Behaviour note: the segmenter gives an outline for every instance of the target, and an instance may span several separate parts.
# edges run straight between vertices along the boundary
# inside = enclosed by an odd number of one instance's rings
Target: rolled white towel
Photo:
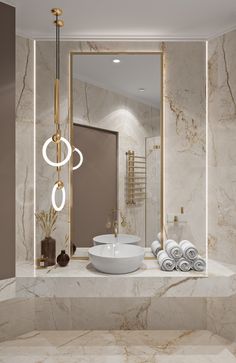
[[[187,272],[191,270],[191,265],[189,261],[184,258],[180,258],[177,262],[176,260],[176,267],[179,271],[180,270],[184,272]]]
[[[192,260],[196,259],[198,255],[198,251],[196,247],[189,241],[188,240],[184,240],[179,243],[179,247],[182,249],[183,255],[186,259]]]
[[[170,239],[165,242],[165,250],[169,256],[170,257],[176,260],[182,257],[183,253],[177,242],[173,240]]]
[[[161,270],[166,271],[171,271],[175,269],[176,265],[175,260],[169,257],[166,251],[162,250],[158,252],[157,256],[157,260],[161,269]]]
[[[205,271],[206,265],[206,263],[204,259],[199,255],[198,255],[196,259],[192,261],[192,268],[196,271],[200,272]]]
[[[161,233],[160,231],[157,235],[157,239],[160,243],[161,239]]]
[[[156,240],[157,241],[153,241],[151,245],[151,249],[153,254],[155,255],[153,256],[157,256],[158,253],[161,249],[161,245],[160,241]]]

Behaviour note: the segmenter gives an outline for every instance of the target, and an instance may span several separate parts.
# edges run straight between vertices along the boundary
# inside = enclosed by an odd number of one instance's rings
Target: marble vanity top
[[[145,260],[141,269],[135,272],[125,275],[110,275],[97,272],[91,265],[88,260],[72,260],[68,266],[64,268],[56,267],[34,270],[32,264],[23,263],[17,265],[17,276],[15,280],[17,297],[125,297],[220,297],[231,296],[236,293],[236,266],[222,263],[210,260],[208,264],[208,274],[193,272],[183,273],[175,271],[173,272],[164,272],[159,269],[156,260]]]

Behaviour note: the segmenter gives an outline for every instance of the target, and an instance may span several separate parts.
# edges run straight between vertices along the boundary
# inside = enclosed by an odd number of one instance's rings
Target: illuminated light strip
[[[208,41],[206,41],[206,87],[206,272],[208,275],[208,226],[208,180],[208,134],[209,114],[208,103],[208,57]]]
[[[33,217],[33,229],[34,249],[34,277],[36,272],[35,270],[36,264],[36,219],[35,215],[36,211],[36,40],[34,40],[33,43],[33,136],[34,140],[33,145],[33,185],[34,188],[33,193],[33,206],[34,210]]]

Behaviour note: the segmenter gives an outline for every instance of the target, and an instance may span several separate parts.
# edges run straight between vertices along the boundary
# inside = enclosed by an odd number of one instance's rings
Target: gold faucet
[[[113,224],[114,232],[114,236],[117,237],[118,235],[118,223],[116,219]]]

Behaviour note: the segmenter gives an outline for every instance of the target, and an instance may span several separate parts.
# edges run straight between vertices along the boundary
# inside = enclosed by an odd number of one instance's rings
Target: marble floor
[[[39,331],[32,331],[13,340],[0,343],[0,362],[3,363],[168,363],[236,363],[236,345],[208,331]]]

